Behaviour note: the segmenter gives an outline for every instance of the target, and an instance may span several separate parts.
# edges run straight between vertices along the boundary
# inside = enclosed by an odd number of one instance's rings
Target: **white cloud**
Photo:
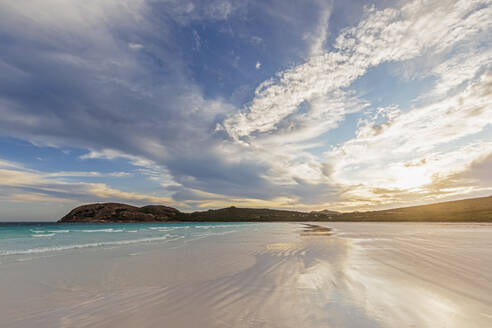
[[[104,149],[100,151],[92,151],[79,157],[83,160],[96,159],[105,159],[109,160],[120,159],[128,160],[134,166],[138,167],[135,171],[152,180],[159,181],[164,186],[168,187],[178,185],[168,170],[155,162],[146,158],[127,154],[113,149]],[[113,172],[108,175],[114,177],[121,177],[128,176],[131,174],[124,172]]]
[[[137,51],[142,49],[145,47],[142,44],[138,43],[129,43],[128,45],[130,49]]]
[[[318,26],[314,34],[306,36],[311,39],[311,44],[310,55],[313,56],[319,55],[325,52],[324,48],[324,44],[328,36],[329,28],[329,22],[332,10],[333,2],[329,1],[325,2],[320,2],[320,7],[319,11],[320,13]]]
[[[479,132],[492,123],[491,107],[492,103],[492,75],[484,75],[480,81],[473,83],[466,89],[452,97],[411,110],[404,113],[391,109],[389,116],[386,121],[377,124],[373,121],[363,121],[357,132],[357,137],[346,142],[342,145],[327,153],[325,157],[334,159],[334,164],[339,166],[356,165],[374,160],[391,160],[428,152],[439,146]]]
[[[261,67],[261,62],[257,61],[255,67],[258,71]]]
[[[492,48],[480,48],[472,47],[442,62],[432,69],[430,73],[438,78],[438,81],[429,93],[428,96],[439,97],[444,97],[448,95],[452,95],[452,92],[456,92],[458,87],[462,86],[468,82],[476,80],[485,71],[490,71],[492,68]]]
[[[373,8],[368,9],[363,20],[355,27],[346,29],[337,39],[336,44],[337,51],[319,54],[318,50],[306,63],[279,73],[276,77],[262,83],[256,90],[254,100],[239,113],[228,118],[224,123],[224,127],[235,140],[247,142],[258,134],[264,134],[276,130],[278,124],[292,114],[296,113],[303,102],[313,103],[335,91],[349,86],[357,78],[365,73],[368,68],[389,61],[402,61],[421,55],[426,51],[442,52],[464,40],[490,28],[492,19],[492,8],[485,2],[460,1],[453,3],[441,1],[414,1],[398,9],[386,9],[379,12]],[[433,31],[427,34],[423,31]],[[331,109],[326,107],[326,112]],[[439,16],[434,14],[440,12]]]
[[[250,38],[250,43],[252,43],[254,45],[261,45],[259,44],[263,43],[263,39],[261,37],[257,36],[253,36],[251,37]]]
[[[126,154],[120,151],[111,149],[103,149],[99,151],[91,151],[85,154],[80,156],[80,159],[84,160],[89,159],[106,159],[111,160],[119,158],[130,160],[132,164],[136,166],[147,167],[156,165],[150,160],[133,155]]]
[[[114,201],[126,201],[139,204],[150,203],[176,205],[180,203],[174,201],[171,197],[118,190],[103,183],[74,182],[65,178],[78,177],[124,177],[128,176],[128,172],[114,172],[110,173],[90,172],[42,172],[26,168],[20,165],[14,164],[0,160],[0,196],[1,200],[20,201],[24,202],[35,201],[47,201],[56,203],[77,202]],[[5,163],[9,165],[2,165]]]
[[[135,202],[140,202],[156,204],[163,204],[172,205],[177,203],[170,197],[157,196],[144,194],[133,192],[126,192],[109,187],[105,184],[99,183],[97,184],[93,183],[89,183],[84,185],[87,189],[90,195],[93,195],[103,199],[121,199],[130,201]]]
[[[229,15],[233,12],[234,8],[232,3],[226,0],[216,0],[211,3],[206,8],[205,12],[211,17],[215,18],[216,19],[227,19]]]

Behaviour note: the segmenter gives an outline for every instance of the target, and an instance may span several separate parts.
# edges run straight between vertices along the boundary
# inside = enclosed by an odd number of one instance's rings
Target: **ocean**
[[[58,254],[69,251],[96,248],[104,248],[135,244],[146,244],[153,243],[166,244],[170,247],[175,247],[189,243],[195,240],[238,232],[252,227],[252,223],[161,223],[123,224],[112,223],[108,224],[58,223],[0,223],[0,262],[7,257],[12,260],[21,260],[27,256],[31,258],[51,254]]]

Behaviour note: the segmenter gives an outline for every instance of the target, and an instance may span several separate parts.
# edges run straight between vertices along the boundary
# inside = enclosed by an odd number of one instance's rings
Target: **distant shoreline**
[[[228,207],[227,208],[189,213],[184,213],[174,208],[161,205],[150,205],[139,207],[117,203],[100,203],[83,205],[74,209],[57,222],[64,223],[161,223],[224,222],[492,222],[492,196],[475,198],[424,205],[376,211],[343,213],[328,210],[307,212],[267,209]]]

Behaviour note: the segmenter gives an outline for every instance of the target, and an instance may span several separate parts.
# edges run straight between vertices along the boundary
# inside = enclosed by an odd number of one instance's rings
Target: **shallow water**
[[[138,224],[69,224],[42,223],[0,223],[0,263],[8,256],[10,260],[22,260],[23,258],[46,254],[54,254],[69,250],[146,243],[167,243],[174,246],[194,240],[223,234],[232,233],[249,227],[250,223],[227,223],[159,224],[150,223]]]

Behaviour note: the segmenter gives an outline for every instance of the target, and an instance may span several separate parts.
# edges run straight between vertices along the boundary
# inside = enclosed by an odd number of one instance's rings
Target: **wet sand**
[[[0,327],[304,327],[492,327],[492,225],[468,224],[360,223],[336,223],[306,224],[279,223],[275,224],[258,224],[248,231],[201,240],[182,247],[170,248],[165,245],[151,244],[87,250],[17,262],[0,263]]]

